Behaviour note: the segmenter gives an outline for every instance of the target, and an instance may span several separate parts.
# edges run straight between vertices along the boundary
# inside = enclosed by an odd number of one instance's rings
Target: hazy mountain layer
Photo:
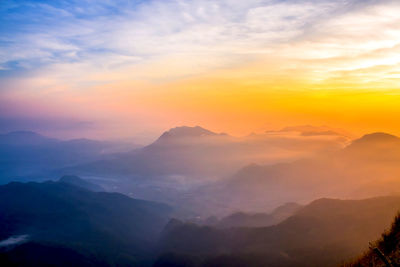
[[[131,150],[134,145],[115,142],[106,142],[83,139],[76,139],[64,141],[46,137],[33,132],[25,131],[19,131],[6,134],[0,134],[0,184],[7,183],[11,181],[20,180],[43,179],[43,177],[54,177],[49,174],[52,170],[89,162],[101,159],[112,153]]]
[[[172,128],[163,134],[153,143],[135,152],[122,155],[116,159],[106,160],[72,168],[69,172],[91,176],[101,176],[128,177],[132,179],[151,178],[157,177],[163,180],[174,177],[178,180],[215,180],[233,172],[239,168],[253,162],[260,163],[274,163],[301,158],[306,155],[313,155],[319,152],[334,151],[344,146],[348,137],[335,133],[303,137],[300,132],[290,132],[268,133],[240,138],[233,137],[223,133],[218,134],[200,127],[183,127]]]
[[[242,169],[225,181],[202,188],[196,193],[191,198],[201,205],[203,210],[213,210],[216,205],[213,203],[225,203],[219,207],[220,212],[230,209],[264,211],[269,208],[271,209],[283,203],[292,201],[302,203],[322,197],[362,198],[380,195],[398,194],[400,186],[400,138],[385,133],[375,133],[363,137],[354,141],[348,146],[336,152],[291,162],[272,165],[260,165],[252,164]]]
[[[377,238],[384,228],[388,227],[393,217],[400,208],[400,197],[381,197],[361,200],[349,200],[321,199],[314,201],[284,221],[275,226],[255,228],[239,228],[219,229],[207,226],[199,226],[195,224],[185,224],[178,221],[170,221],[164,232],[161,248],[161,255],[155,266],[176,266],[180,263],[185,262],[182,266],[335,266],[347,259],[352,258],[368,247],[368,242]]]

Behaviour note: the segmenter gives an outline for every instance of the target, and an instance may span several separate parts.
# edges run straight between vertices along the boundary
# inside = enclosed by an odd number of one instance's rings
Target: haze
[[[189,0],[0,0],[0,266],[110,267],[115,266],[152,267],[392,267],[400,264],[400,0]]]

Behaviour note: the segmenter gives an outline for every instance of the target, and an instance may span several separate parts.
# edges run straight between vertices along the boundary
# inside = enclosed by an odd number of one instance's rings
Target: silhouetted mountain
[[[275,226],[252,228],[239,228],[219,229],[208,226],[175,222],[168,225],[164,231],[160,250],[162,255],[157,262],[157,266],[162,266],[162,262],[169,262],[170,267],[173,261],[179,262],[180,254],[187,258],[192,255],[191,260],[198,257],[194,265],[182,265],[186,266],[334,266],[353,257],[362,251],[368,246],[368,242],[378,237],[380,233],[390,222],[400,207],[400,197],[380,197],[371,199],[357,200],[318,199],[307,205],[292,216]]]
[[[70,184],[75,186],[83,188],[91,191],[98,192],[105,191],[104,188],[99,185],[89,182],[77,176],[71,175],[63,175],[59,180],[59,182]]]
[[[143,266],[147,260],[159,233],[168,220],[170,208],[163,204],[134,199],[117,193],[94,192],[62,182],[48,182],[40,183],[20,183],[14,182],[0,187],[0,240],[5,240],[2,250],[6,249],[2,257],[11,261],[15,260],[21,252],[24,256],[28,253],[26,260],[32,258],[44,262],[50,263],[56,260],[53,255],[49,255],[49,262],[44,258],[39,258],[30,251],[31,244],[21,248],[14,237],[24,236],[25,242],[34,243],[33,250],[45,251],[49,249],[40,246],[51,247],[50,251],[56,251],[60,256],[58,262],[67,262],[70,254],[80,263],[73,266],[86,266],[86,259],[93,263],[100,262],[108,266],[128,264],[132,266]],[[29,263],[36,266],[39,264]]]

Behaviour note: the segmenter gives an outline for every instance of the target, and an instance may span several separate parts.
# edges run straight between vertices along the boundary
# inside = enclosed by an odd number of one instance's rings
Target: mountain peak
[[[186,126],[181,126],[179,127],[171,128],[171,129],[163,133],[160,138],[172,138],[191,137],[210,136],[214,136],[219,134],[210,131],[199,126],[192,127]]]
[[[381,132],[374,132],[376,133],[367,134],[356,140],[352,142],[353,143],[349,146],[371,145],[383,144],[392,143],[399,143],[400,145],[400,138],[396,136],[387,133]]]
[[[377,142],[396,141],[400,141],[400,138],[396,136],[387,133],[381,132],[374,132],[376,133],[367,134],[357,140],[360,141],[367,141],[372,142],[370,141]]]

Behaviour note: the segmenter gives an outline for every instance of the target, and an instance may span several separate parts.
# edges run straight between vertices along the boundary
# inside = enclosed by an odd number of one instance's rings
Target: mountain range
[[[13,182],[0,187],[0,262],[18,266],[59,266],[59,263],[71,266],[144,266],[150,262],[150,256],[161,230],[168,220],[172,209],[164,204],[134,199],[118,193],[96,192],[65,182],[65,177],[58,182],[48,181],[40,183],[34,182],[25,183]]]
[[[369,241],[377,239],[382,231],[390,227],[390,223],[400,208],[400,197],[377,197],[368,199],[358,200],[320,199],[313,201],[279,224],[267,227],[237,227],[221,229],[208,226],[201,226],[191,223],[185,223],[175,220],[170,221],[163,233],[159,250],[160,255],[154,266],[273,266],[336,266],[358,255],[368,247]]]
[[[234,137],[224,133],[215,133],[199,126],[193,127],[182,126],[170,129],[162,134],[157,140],[145,147],[126,153],[121,153],[110,158],[60,169],[49,176],[60,176],[66,174],[72,174],[95,180],[109,191],[117,191],[138,198],[164,202],[177,207],[189,216],[195,216],[198,211],[204,209],[195,203],[197,196],[196,191],[200,192],[202,187],[208,185],[212,187],[217,183],[232,176],[237,170],[253,162],[260,164],[273,164],[297,160],[305,157],[309,157],[333,152],[342,149],[349,141],[350,137],[332,129],[329,134],[326,127],[318,127],[306,126],[259,134],[253,134],[243,137]],[[217,207],[226,204],[219,201],[211,206]],[[229,206],[223,216],[234,211]],[[193,203],[193,207],[186,205],[187,201]],[[269,207],[257,212],[269,211]],[[208,215],[212,215],[206,208]],[[214,194],[210,197],[214,200]],[[312,129],[313,134],[309,134]]]
[[[215,203],[226,203],[219,211],[236,209],[257,212],[268,210],[287,202],[295,202],[304,203],[322,197],[357,198],[362,198],[381,195],[395,194],[399,193],[400,183],[400,138],[386,133],[372,133],[355,140],[346,147],[333,152],[290,162],[268,165],[251,164],[241,169],[230,177],[220,182],[206,186],[194,193],[192,197],[198,203],[202,203],[202,209],[207,210],[206,202],[213,208]]]
[[[288,202],[305,203],[321,197],[360,198],[396,193],[399,184],[397,175],[400,171],[399,137],[384,133],[372,133],[350,142],[350,134],[337,129],[304,125],[238,138],[224,133],[216,133],[200,127],[176,127],[165,132],[155,141],[148,146],[116,154],[103,153],[109,143],[85,140],[62,141],[27,132],[16,132],[0,136],[0,172],[3,183],[23,177],[27,180],[38,179],[67,175],[78,175],[98,184],[106,191],[115,191],[137,198],[164,202],[174,206],[188,217],[200,216],[205,217],[212,215],[226,216],[234,212],[268,213],[278,206]]]
[[[6,183],[10,181],[23,180],[42,179],[46,177],[51,177],[50,173],[52,170],[85,163],[90,162],[104,158],[114,153],[131,150],[136,146],[134,145],[125,143],[104,141],[98,141],[86,139],[60,140],[43,136],[37,133],[28,131],[18,131],[5,134],[0,134],[0,183]]]
[[[171,129],[165,132],[153,143],[133,152],[124,154],[117,158],[92,163],[72,168],[71,172],[82,175],[123,176],[129,176],[133,179],[138,178],[149,178],[170,176],[189,177],[201,179],[220,177],[231,173],[239,166],[244,166],[252,162],[267,163],[279,162],[323,151],[330,151],[341,147],[349,138],[338,134],[334,134],[328,137],[324,134],[304,137],[301,132],[273,134],[267,133],[260,135],[252,135],[245,137],[233,137],[224,133],[215,133],[199,126],[193,127],[182,126]]]

